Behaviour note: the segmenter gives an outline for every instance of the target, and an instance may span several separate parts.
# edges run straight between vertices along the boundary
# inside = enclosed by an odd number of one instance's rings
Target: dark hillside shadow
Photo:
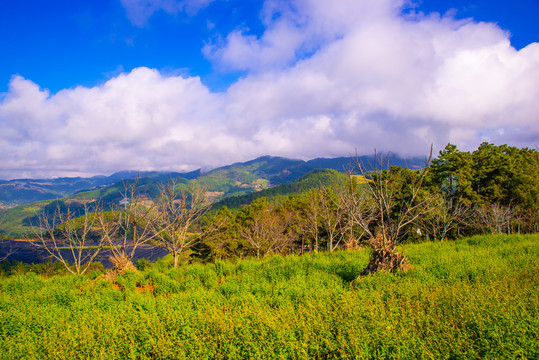
[[[51,256],[45,251],[36,247],[29,243],[24,241],[4,240],[0,240],[0,259],[7,255],[9,252],[13,252],[7,257],[6,261],[13,262],[19,262],[27,264],[43,264],[51,261]],[[164,256],[168,253],[166,250],[153,246],[140,246],[135,253],[134,262],[140,259],[146,259],[152,262]],[[108,259],[110,255],[110,250],[103,249],[99,254],[94,261],[97,262],[101,262],[105,268],[113,268],[112,264]],[[67,249],[62,250],[62,255],[67,259],[72,259],[71,251]],[[97,244],[88,244],[88,246],[97,245]]]

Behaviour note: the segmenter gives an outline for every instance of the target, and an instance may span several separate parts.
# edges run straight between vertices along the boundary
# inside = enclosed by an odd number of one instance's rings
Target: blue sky
[[[263,2],[234,0],[215,1],[195,14],[180,12],[174,15],[159,9],[145,20],[129,20],[126,9],[119,0],[104,1],[40,0],[1,1],[0,28],[3,35],[0,44],[4,54],[11,54],[0,59],[1,90],[6,92],[11,75],[17,74],[30,79],[53,92],[78,85],[91,86],[101,83],[123,71],[128,71],[141,66],[159,69],[160,71],[204,77],[205,82],[214,89],[222,91],[238,74],[213,73],[212,64],[201,54],[204,44],[239,27],[248,28],[250,33],[260,34],[263,29],[258,16]]]
[[[3,35],[0,41],[2,53],[10,55],[0,57],[0,91],[7,91],[10,78],[16,73],[54,92],[79,85],[92,86],[99,84],[123,71],[128,71],[140,66],[155,68],[165,72],[178,73],[202,77],[204,83],[216,91],[222,91],[241,74],[216,70],[201,51],[205,44],[238,28],[246,29],[249,34],[260,36],[264,29],[259,16],[263,3],[259,0],[242,1],[238,0],[215,1],[192,16],[183,12],[171,15],[160,9],[142,23],[134,22],[127,18],[126,10],[119,0],[102,1],[42,0],[1,0],[0,5],[0,30]],[[478,21],[496,22],[502,29],[511,31],[511,44],[518,49],[539,40],[539,0],[516,0],[509,3],[505,0],[425,0],[418,1],[414,7],[416,11],[445,13],[449,11],[455,12],[455,18],[473,18]]]
[[[408,155],[424,154],[432,142],[438,150],[451,141],[464,150],[472,150],[483,141],[533,147],[539,143],[539,121],[535,95],[539,93],[539,0],[461,0],[447,1],[363,0],[249,0],[112,0],[108,1],[36,0],[0,1],[0,151],[8,156],[0,160],[0,177],[87,175],[125,169],[146,170],[189,170],[200,167],[213,167],[266,154],[303,158],[346,155],[355,149],[367,153],[376,148]]]

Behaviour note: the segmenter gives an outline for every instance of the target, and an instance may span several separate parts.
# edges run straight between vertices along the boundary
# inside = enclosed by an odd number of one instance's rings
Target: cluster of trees
[[[120,203],[112,207],[102,208],[94,201],[78,203],[73,207],[78,211],[71,211],[69,206],[64,203],[57,203],[56,210],[47,209],[39,214],[37,221],[32,227],[33,231],[29,238],[33,244],[49,253],[51,257],[60,262],[72,273],[82,274],[87,271],[91,263],[105,247],[110,253],[110,258],[115,270],[120,272],[132,268],[136,250],[145,245],[159,246],[167,250],[174,257],[174,267],[178,266],[181,255],[198,241],[201,234],[189,232],[198,219],[212,206],[205,196],[205,190],[197,181],[191,182],[188,190],[178,192],[174,180],[161,187],[157,197],[153,199],[146,194],[139,193],[137,185],[138,179],[133,182],[126,183]]]
[[[395,245],[406,239],[444,240],[480,233],[531,233],[539,231],[539,159],[537,150],[521,149],[505,145],[499,146],[483,143],[475,152],[460,152],[455,145],[448,144],[434,160],[426,159],[425,167],[418,170],[388,164],[388,157],[376,155],[373,163],[363,164],[357,156],[353,159],[349,182],[343,186],[337,184],[290,196],[278,203],[272,203],[259,198],[237,212],[223,207],[209,222],[206,228],[217,228],[218,236],[202,237],[196,248],[201,257],[208,259],[249,256],[264,256],[269,254],[324,250],[332,251],[340,247],[353,247],[362,242],[374,248],[373,256],[365,274],[384,268],[391,270],[406,265],[407,259],[395,251]],[[363,183],[355,181],[354,173],[370,180]]]
[[[428,158],[424,167],[416,170],[389,164],[387,156],[374,155],[374,163],[363,164],[358,156],[352,159],[348,182],[337,181],[331,186],[318,186],[306,192],[278,197],[278,202],[259,197],[238,210],[224,207],[204,218],[211,205],[205,196],[206,189],[194,180],[188,190],[179,192],[174,181],[161,187],[156,197],[141,196],[136,190],[136,182],[125,188],[122,205],[105,211],[94,204],[85,205],[82,216],[77,217],[65,209],[58,208],[54,213],[43,212],[34,233],[39,245],[74,272],[83,273],[99,251],[105,247],[109,248],[116,268],[121,270],[131,267],[136,248],[148,244],[164,248],[173,256],[175,268],[183,256],[189,254],[204,261],[249,256],[262,257],[274,254],[301,253],[308,251],[333,251],[339,248],[354,248],[363,243],[373,247],[372,259],[363,274],[385,269],[391,271],[407,265],[407,259],[396,251],[396,245],[406,239],[444,240],[481,232],[490,233],[539,232],[539,160],[537,151],[484,143],[474,152],[462,152],[449,143],[436,159]],[[68,261],[59,249],[72,249]],[[88,251],[88,243],[94,243],[94,251]]]
[[[441,206],[439,206],[441,216],[454,217],[454,222],[459,224],[446,231],[448,238],[464,233],[531,233],[539,231],[539,154],[537,150],[516,148],[505,145],[497,146],[484,142],[472,153],[459,151],[455,145],[449,144],[433,162],[428,187],[429,191],[434,192],[439,190]]]

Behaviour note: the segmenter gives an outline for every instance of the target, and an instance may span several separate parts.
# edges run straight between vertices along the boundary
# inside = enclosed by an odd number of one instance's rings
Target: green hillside
[[[6,181],[0,181],[0,209],[42,200],[48,200],[66,197],[81,191],[86,191],[92,189],[98,189],[110,186],[121,181],[135,178],[140,175],[141,177],[154,179],[160,181],[173,177],[181,177],[187,179],[192,179],[200,176],[200,171],[198,170],[190,173],[156,172],[144,172],[128,171],[118,172],[108,176],[97,176],[89,178],[82,178],[78,177],[68,178],[69,177],[50,179],[21,179]]]
[[[239,195],[281,184],[295,180],[312,170],[306,163],[300,160],[293,160],[277,157],[264,156],[247,162],[233,164],[213,170],[201,176],[201,180],[207,187],[213,191],[222,192],[224,196],[235,194]]]
[[[69,206],[74,213],[83,212],[83,203],[88,200],[96,200],[103,208],[108,208],[117,204],[123,199],[122,193],[127,185],[132,184],[135,180],[131,179],[118,182],[109,186],[94,190],[78,192],[76,194],[52,200],[39,201],[27,204],[20,205],[6,210],[0,210],[0,215],[4,220],[0,229],[3,233],[15,237],[19,237],[30,231],[32,224],[37,224],[38,220],[37,216],[41,210],[52,214],[56,209],[58,205],[62,206]],[[137,193],[154,198],[159,192],[159,185],[169,180],[168,176],[159,175],[153,178],[142,178],[137,180]],[[178,190],[185,189],[188,180],[181,177],[175,178]]]
[[[297,180],[286,184],[279,185],[274,187],[251,193],[238,196],[229,196],[215,203],[212,209],[218,209],[225,206],[231,209],[244,205],[248,205],[254,200],[258,198],[264,197],[269,199],[280,196],[297,193],[302,193],[314,188],[318,188],[322,186],[329,187],[334,185],[339,186],[343,184],[348,178],[345,174],[329,169],[316,169],[308,173]]]
[[[155,197],[159,190],[158,185],[165,183],[172,178],[176,179],[178,191],[184,189],[189,180],[197,178],[208,188],[208,197],[218,202],[215,207],[227,206],[232,208],[249,203],[253,200],[262,196],[270,198],[279,195],[302,192],[321,184],[328,185],[335,179],[343,179],[344,164],[350,164],[350,158],[316,159],[309,161],[295,160],[278,157],[265,156],[252,160],[218,168],[201,175],[199,170],[189,173],[136,172],[132,171],[119,172],[107,177],[99,176],[87,179],[79,178],[66,178],[47,180],[17,180],[0,183],[0,218],[4,217],[4,223],[0,227],[0,233],[20,236],[29,230],[29,226],[41,209],[55,199],[62,203],[67,203],[76,208],[79,200],[96,200],[106,207],[121,201],[124,182],[129,183],[135,176],[140,175],[137,191],[151,198]],[[10,199],[9,209],[2,209],[2,199]],[[339,170],[340,174],[334,170],[330,172],[317,168],[323,166]],[[360,158],[367,162],[368,158]],[[33,198],[33,202],[27,202]]]

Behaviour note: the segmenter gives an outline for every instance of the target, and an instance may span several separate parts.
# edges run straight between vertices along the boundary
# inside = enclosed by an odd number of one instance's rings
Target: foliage
[[[430,190],[441,189],[456,204],[461,203],[470,208],[469,214],[463,222],[465,226],[464,233],[475,233],[482,232],[488,229],[493,232],[526,232],[531,233],[539,231],[539,154],[536,150],[525,148],[521,149],[505,145],[497,146],[487,143],[483,143],[472,153],[459,151],[455,145],[449,144],[433,162],[429,184]],[[504,226],[497,226],[493,223],[494,219],[499,218],[500,211],[508,214]],[[484,219],[481,224],[474,220],[479,217]]]
[[[0,358],[77,359],[81,358],[112,359],[262,358],[324,359],[331,358],[383,359],[438,358],[466,359],[475,358],[538,358],[539,300],[536,294],[539,276],[539,236],[480,236],[452,242],[409,244],[400,249],[414,264],[409,272],[381,273],[353,281],[369,259],[368,251],[343,251],[272,257],[259,260],[249,259],[203,265],[197,264],[184,266],[177,269],[148,265],[144,270],[120,275],[113,281],[92,274],[87,276],[57,275],[46,277],[32,273],[15,273],[0,279]]]
[[[325,169],[317,169],[308,173],[295,181],[259,191],[239,196],[233,196],[227,197],[215,203],[213,207],[215,210],[225,206],[231,209],[239,207],[243,205],[249,204],[256,199],[263,197],[268,199],[277,198],[280,196],[287,196],[291,194],[296,194],[303,193],[312,189],[317,189],[323,187],[328,187],[336,184],[343,186],[347,179],[346,175],[333,170]]]

